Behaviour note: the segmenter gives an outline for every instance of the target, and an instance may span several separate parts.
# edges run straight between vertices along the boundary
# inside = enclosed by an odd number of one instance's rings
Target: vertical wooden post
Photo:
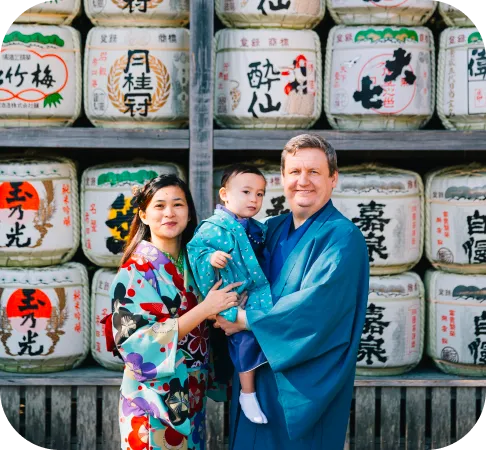
[[[190,187],[200,219],[207,218],[212,212],[213,140],[213,69],[212,42],[214,30],[214,2],[206,0],[191,0],[190,19],[190,105],[190,138],[189,177]]]

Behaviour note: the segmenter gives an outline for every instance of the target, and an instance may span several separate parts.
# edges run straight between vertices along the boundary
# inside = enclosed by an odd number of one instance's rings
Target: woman
[[[237,294],[231,291],[242,283],[234,283],[218,291],[221,281],[215,284],[202,303],[190,272],[185,253],[185,246],[192,237],[196,226],[196,213],[192,198],[186,184],[174,175],[158,176],[147,183],[135,197],[139,211],[131,225],[128,243],[123,256],[120,269],[111,286],[112,306],[112,328],[116,349],[125,362],[125,369],[122,383],[119,410],[122,449],[143,450],[204,449],[205,400],[208,383],[208,365],[209,359],[207,318],[238,304]]]

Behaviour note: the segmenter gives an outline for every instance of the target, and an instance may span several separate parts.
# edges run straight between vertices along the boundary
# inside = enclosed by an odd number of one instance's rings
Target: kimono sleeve
[[[202,295],[206,297],[209,291],[216,282],[221,278],[223,279],[223,287],[231,283],[239,281],[243,281],[245,283],[235,290],[240,294],[244,291],[248,283],[246,278],[238,268],[234,260],[227,260],[227,266],[223,269],[216,269],[211,265],[210,260],[211,254],[218,250],[228,253],[232,252],[234,248],[234,240],[230,232],[209,222],[203,222],[192,239],[187,246],[188,256],[195,281]],[[237,315],[237,307],[231,307],[219,314],[228,321],[235,322]]]
[[[335,408],[334,400],[344,392],[352,392],[357,352],[364,322],[368,295],[369,271],[368,255],[365,242],[358,228],[352,231],[332,245],[312,262],[312,266],[304,276],[299,290],[281,298],[266,315],[258,310],[247,310],[247,317],[252,331],[255,335],[275,375],[279,392],[279,398],[283,406],[290,438],[294,439],[304,436],[329,407]]]
[[[120,269],[113,282],[110,291],[113,307],[113,332],[115,344],[126,365],[133,373],[136,380],[141,382],[151,379],[158,379],[169,377],[175,373],[178,338],[178,318],[169,318],[169,314],[154,315],[157,308],[163,312],[164,306],[162,299],[155,289],[133,265]]]

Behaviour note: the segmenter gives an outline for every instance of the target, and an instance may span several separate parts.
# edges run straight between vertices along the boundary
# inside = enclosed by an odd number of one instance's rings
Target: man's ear
[[[336,170],[331,178],[332,178],[332,187],[333,189],[336,188],[338,181],[338,179],[339,175],[337,171]]]
[[[219,190],[219,194],[220,198],[223,202],[224,203],[226,203],[227,199],[227,192],[225,187],[221,187]]]

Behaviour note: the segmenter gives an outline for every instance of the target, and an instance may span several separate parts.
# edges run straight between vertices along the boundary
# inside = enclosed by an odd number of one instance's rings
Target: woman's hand
[[[238,308],[237,320],[234,323],[227,320],[220,316],[216,316],[216,321],[213,326],[216,328],[220,328],[224,331],[227,336],[231,336],[231,335],[247,329],[246,324],[246,311],[240,308]]]
[[[222,278],[212,287],[202,304],[205,307],[206,317],[215,315],[231,307],[238,306],[239,302],[237,293],[231,290],[243,285],[243,282],[237,282],[229,284],[223,288],[219,289],[222,283]]]

